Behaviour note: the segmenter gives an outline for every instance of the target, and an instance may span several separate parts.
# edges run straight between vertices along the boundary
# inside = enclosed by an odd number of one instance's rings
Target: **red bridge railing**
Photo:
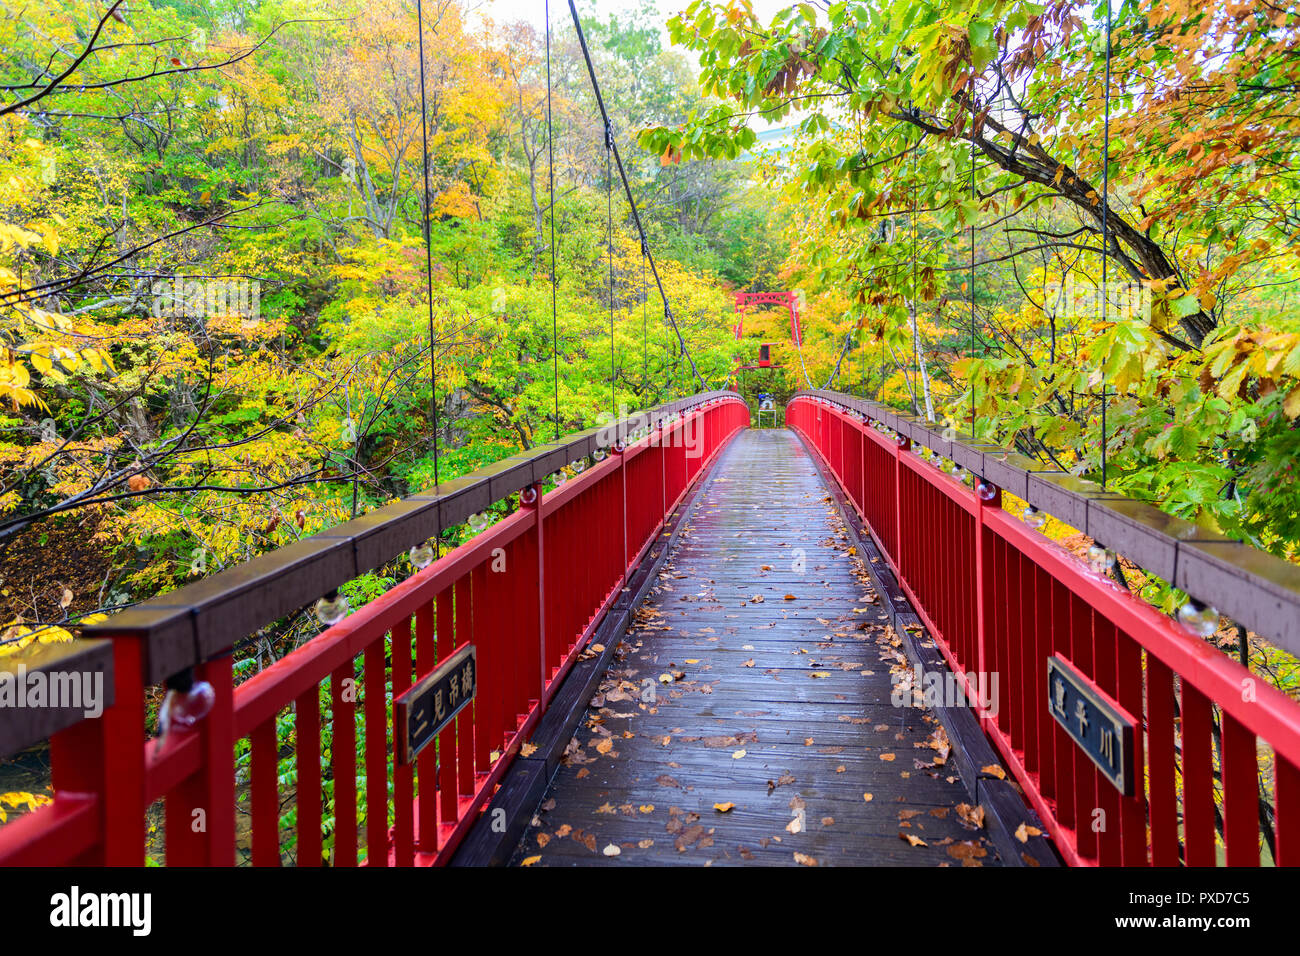
[[[1295,653],[1300,616],[1300,568],[1170,517],[992,446],[961,443],[914,419],[848,396],[818,391],[794,397],[786,417],[839,480],[981,718],[982,723],[1069,864],[1259,866],[1264,842],[1277,864],[1300,865],[1300,704],[1126,590],[1002,508],[1002,487],[1090,535],[1243,623]],[[1049,714],[1048,658],[1064,657],[1135,718],[1132,796],[1123,796]],[[968,469],[980,493],[911,452],[923,446]],[[999,699],[986,706],[976,685],[980,675],[998,675]]]
[[[113,695],[102,717],[93,720],[63,711],[32,712],[0,722],[0,756],[51,735],[54,803],[0,827],[0,865],[145,864],[147,811],[161,800],[167,865],[232,865],[242,850],[254,866],[281,864],[284,804],[295,806],[292,830],[298,865],[401,865],[445,863],[469,829],[585,642],[702,468],[750,418],[746,404],[732,394],[708,392],[519,455],[123,613],[95,629],[106,641],[89,640],[45,666],[51,670],[91,668],[105,673]],[[238,640],[517,491],[522,507],[236,687],[230,650]],[[392,700],[471,642],[477,653],[477,694],[411,765],[396,760]],[[145,688],[188,667],[215,689],[213,709],[191,729],[169,734],[161,748],[146,733]],[[595,465],[543,495],[540,481],[564,463],[590,454]],[[292,723],[292,772],[280,768],[285,721]],[[251,827],[237,834],[237,802]]]

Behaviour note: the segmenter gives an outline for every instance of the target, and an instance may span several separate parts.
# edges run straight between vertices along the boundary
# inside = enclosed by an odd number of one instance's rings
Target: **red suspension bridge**
[[[389,866],[502,863],[931,863],[1244,866],[1300,863],[1300,705],[1190,630],[1206,615],[1169,619],[1106,574],[1110,553],[1119,553],[1285,649],[1300,645],[1300,581],[1291,565],[999,448],[960,441],[912,418],[839,393],[800,393],[786,407],[787,430],[749,429],[750,411],[734,393],[712,392],[683,399],[509,458],[119,614],[70,644],[48,646],[5,681],[102,673],[107,693],[102,716],[63,706],[0,711],[0,756],[49,739],[55,800],[0,827],[0,865],[143,865],[150,853],[173,865]],[[340,586],[505,500],[511,513],[350,615],[332,598]],[[248,680],[232,672],[233,650],[253,634],[324,597],[328,628]],[[181,694],[211,685],[211,709],[160,739],[146,727],[146,693],[159,683]],[[1038,531],[1046,513],[1091,536],[1107,559],[1088,566]],[[590,458],[592,465],[557,487],[546,480],[568,462]],[[1012,496],[1028,505],[1023,516],[1003,506]]]

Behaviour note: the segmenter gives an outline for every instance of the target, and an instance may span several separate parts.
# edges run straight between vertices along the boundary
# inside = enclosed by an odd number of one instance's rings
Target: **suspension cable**
[[[1111,37],[1112,29],[1110,0],[1106,0],[1105,43],[1103,153],[1103,180],[1101,220],[1102,244],[1101,270],[1102,298],[1101,320],[1103,324],[1107,322],[1109,293],[1108,280],[1109,230],[1108,226],[1109,144],[1111,60]],[[1104,493],[1107,486],[1107,384],[1103,379],[1101,401],[1101,486]]]
[[[605,129],[606,182],[607,190],[607,250],[609,281],[609,334],[611,367],[610,374],[611,404],[611,414],[617,420],[615,349],[615,300],[613,247],[612,196],[612,173],[610,160],[613,137],[612,129],[607,123]]]
[[[643,241],[641,247],[643,318],[643,363],[642,388],[644,389],[648,382],[648,294],[646,270],[646,247]]]
[[[432,300],[433,292],[432,260],[430,230],[431,210],[429,178],[429,160],[427,118],[426,81],[422,0],[416,0],[420,84],[423,181],[423,234],[426,256],[426,282],[431,392],[430,407],[432,426],[432,444],[434,484],[439,484],[437,382],[434,320]]]
[[[911,208],[909,217],[911,230],[912,287],[911,292],[912,343],[913,349],[913,382],[912,395],[914,407],[914,414],[921,414],[917,396],[922,384],[922,380],[919,359],[919,319],[917,305],[918,290],[917,247],[917,188],[915,176],[916,153],[914,148],[911,155]],[[919,149],[920,133],[916,149]],[[929,417],[927,404],[927,421]]]
[[[681,349],[688,361],[694,378],[699,387],[703,389],[705,385],[673,315],[654,257],[650,251],[645,230],[641,220],[612,130],[612,126],[604,102],[574,0],[569,0],[568,4],[602,119],[609,134],[609,146],[620,177],[639,237],[646,246],[649,265],[664,304],[664,315],[676,334]]]
[[[545,0],[546,32],[547,123],[550,242],[552,319],[552,351],[554,406],[554,440],[558,441],[560,436],[559,391],[558,374],[558,327],[556,250],[555,231],[555,199],[552,102],[551,50],[551,23],[549,13],[549,0]]]
[[[975,209],[972,209],[971,220],[969,228],[970,246],[969,286],[970,298],[971,359],[975,360],[976,346],[975,266],[976,262],[975,235]],[[972,123],[970,149],[970,188],[973,205],[977,195],[976,184],[976,117],[975,66],[972,58],[972,65],[970,91]],[[975,378],[973,374],[970,381],[971,399],[971,434],[978,439],[976,412]]]

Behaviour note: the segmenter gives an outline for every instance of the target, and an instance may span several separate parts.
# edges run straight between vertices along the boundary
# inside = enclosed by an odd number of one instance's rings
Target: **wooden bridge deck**
[[[786,430],[749,430],[732,442],[708,477],[652,593],[641,609],[511,863],[532,865],[997,865],[998,853],[982,829],[971,824],[971,793],[947,756],[947,736],[934,715],[921,708],[891,705],[891,668],[910,669],[815,467],[796,437]]]

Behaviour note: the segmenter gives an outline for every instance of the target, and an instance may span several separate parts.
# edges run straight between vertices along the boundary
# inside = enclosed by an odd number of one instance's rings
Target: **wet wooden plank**
[[[764,430],[745,433],[729,447],[695,504],[655,584],[628,631],[512,861],[532,865],[997,865],[1000,861],[984,830],[973,824],[979,813],[945,746],[947,736],[934,715],[905,701],[895,706],[891,673],[911,667],[813,465],[790,432]]]

